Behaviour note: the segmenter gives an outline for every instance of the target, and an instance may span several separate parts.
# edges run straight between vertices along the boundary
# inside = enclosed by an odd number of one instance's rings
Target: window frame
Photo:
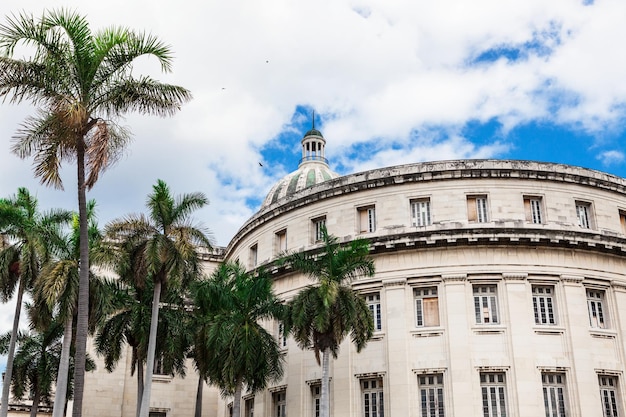
[[[467,217],[469,222],[476,223],[487,223],[490,221],[489,210],[489,202],[487,194],[472,194],[467,196]]]
[[[252,269],[258,265],[258,243],[253,243],[249,248],[249,265]]]
[[[424,227],[432,225],[432,210],[431,201],[430,197],[424,197],[422,198],[416,198],[410,199],[410,205],[411,225],[414,227]],[[423,205],[423,207],[419,206]]]
[[[272,393],[272,399],[273,417],[287,417],[286,400],[286,389],[281,389],[283,390],[277,391]]]
[[[560,372],[550,372],[546,371],[541,373],[542,388],[544,404],[544,408],[546,413],[546,417],[568,417],[569,415],[566,380],[566,377],[564,373]]]
[[[436,286],[428,286],[413,288],[414,307],[415,317],[415,326],[418,328],[441,327],[441,321],[439,307],[439,288]],[[436,316],[431,318],[432,309],[426,309],[424,300],[431,300],[432,304],[436,304]]]
[[[610,324],[607,312],[608,311],[606,299],[607,294],[605,289],[602,289],[586,287],[585,291],[588,309],[589,325],[591,329],[610,329]]]
[[[583,200],[575,200],[575,208],[578,227],[587,230],[595,230],[594,212],[592,202]]]
[[[498,289],[498,285],[494,283],[476,283],[472,285],[472,292],[475,320],[477,325],[501,325],[501,320],[499,310]],[[487,291],[477,291],[480,289],[487,289]]]
[[[244,416],[247,417],[254,417],[254,396],[252,396],[252,397],[244,399]]]
[[[534,319],[535,325],[542,326],[558,326],[558,319],[556,305],[556,289],[554,285],[538,284],[532,284],[531,288]]]
[[[275,232],[274,236],[275,240],[275,253],[278,254],[285,252],[288,248],[287,239],[287,228],[283,228]]]
[[[480,372],[479,375],[480,385],[482,401],[483,417],[504,417],[508,416],[508,405],[506,377],[506,373],[503,371],[491,371],[487,372]]]
[[[443,373],[430,373],[417,375],[418,389],[418,398],[420,417],[429,417],[431,416],[444,417],[446,408],[445,404],[444,381],[444,377]]]
[[[533,224],[544,224],[545,222],[543,199],[543,196],[533,195],[523,195],[524,209],[526,221]]]
[[[319,216],[311,219],[311,229],[312,243],[314,244],[319,243],[323,241],[323,236],[321,230],[322,227],[326,227],[326,221],[327,219],[325,215],[323,216]]]
[[[365,417],[384,417],[385,410],[384,389],[385,385],[382,377],[375,377],[371,378],[364,378],[360,379],[362,416]]]
[[[614,375],[598,374],[598,380],[600,392],[600,399],[602,407],[603,416],[620,417],[622,413],[621,397],[620,393],[618,376]]]
[[[376,210],[375,204],[368,205],[357,207],[358,219],[358,229],[359,233],[371,233],[375,232],[377,227]]]
[[[381,296],[380,292],[370,292],[364,294],[365,301],[372,315],[373,320],[374,324],[374,332],[382,332],[382,311]]]

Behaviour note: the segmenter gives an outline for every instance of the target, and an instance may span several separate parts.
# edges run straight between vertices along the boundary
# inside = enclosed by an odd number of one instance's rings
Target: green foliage
[[[271,276],[265,271],[260,269],[256,274],[247,272],[240,263],[227,262],[219,267],[209,279],[197,282],[193,287],[193,297],[195,309],[195,329],[194,336],[197,366],[209,377],[210,382],[220,387],[225,395],[232,395],[243,383],[252,393],[267,388],[269,382],[278,380],[282,377],[284,360],[275,337],[263,328],[262,323],[282,317],[283,306],[273,292]]]
[[[320,354],[328,348],[336,359],[339,346],[348,333],[359,352],[372,337],[374,326],[372,317],[364,299],[351,289],[351,281],[360,276],[373,276],[375,272],[374,263],[369,256],[369,241],[357,238],[344,247],[339,243],[337,238],[328,234],[324,227],[323,232],[323,247],[315,252],[298,252],[287,255],[279,263],[307,275],[315,280],[315,284],[304,289],[289,303],[285,321],[286,330],[291,332],[301,348],[313,350],[319,364]]]

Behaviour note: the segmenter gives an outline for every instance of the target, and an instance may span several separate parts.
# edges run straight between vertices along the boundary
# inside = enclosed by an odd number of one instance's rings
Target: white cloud
[[[605,151],[596,156],[596,159],[600,160],[604,166],[608,166],[622,163],[625,159],[625,155],[623,152],[615,150],[611,150],[609,151]]]

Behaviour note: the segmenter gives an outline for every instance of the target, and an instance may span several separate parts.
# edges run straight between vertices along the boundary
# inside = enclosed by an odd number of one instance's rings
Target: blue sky
[[[130,114],[120,122],[130,128],[135,137],[123,159],[103,175],[88,197],[97,199],[100,224],[144,208],[146,196],[157,179],[164,179],[175,193],[203,191],[212,203],[197,213],[197,218],[213,231],[216,243],[223,246],[255,211],[273,184],[298,166],[300,137],[310,128],[312,110],[317,113],[316,125],[327,140],[326,152],[334,171],[345,174],[386,166],[432,160],[470,158],[499,158],[541,160],[577,165],[625,176],[626,56],[618,46],[626,36],[626,3],[622,0],[575,1],[515,0],[441,0],[421,3],[411,0],[265,0],[149,1],[144,0],[96,2],[48,0],[45,7],[69,7],[87,16],[94,30],[117,24],[149,32],[169,43],[176,54],[172,74],[162,74],[151,59],[139,59],[134,70],[190,89],[195,98],[174,117],[165,119]],[[33,108],[25,104],[17,106],[0,102],[0,195],[10,195],[23,185],[37,195],[43,207],[75,208],[74,166],[66,166],[63,172],[65,191],[42,188],[32,176],[31,161],[21,160],[11,153],[11,137]],[[43,4],[34,0],[4,0],[0,16],[23,10],[39,14]],[[0,330],[10,327],[11,305],[0,305]],[[28,49],[17,52],[28,57]]]

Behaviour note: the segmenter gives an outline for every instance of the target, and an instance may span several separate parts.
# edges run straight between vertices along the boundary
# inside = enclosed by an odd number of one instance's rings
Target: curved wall
[[[273,262],[282,250],[314,250],[317,224],[323,218],[330,233],[345,241],[358,237],[369,238],[377,272],[373,278],[355,280],[353,286],[367,298],[379,318],[380,330],[360,355],[345,341],[338,359],[331,363],[332,416],[345,416],[421,416],[424,411],[444,409],[445,415],[483,416],[485,406],[506,409],[506,416],[545,416],[545,407],[568,416],[603,416],[603,407],[617,407],[623,414],[626,313],[626,180],[605,173],[569,166],[537,162],[484,160],[426,163],[387,168],[346,176],[314,186],[263,209],[242,226],[226,250],[226,259],[239,259],[251,268]],[[289,416],[315,416],[315,398],[321,372],[310,351],[302,351],[288,337],[285,349],[287,364],[285,378],[265,393],[245,398],[257,417],[274,415],[284,405]],[[287,300],[311,281],[297,273],[274,268],[276,292]],[[423,215],[416,226],[414,213]]]

